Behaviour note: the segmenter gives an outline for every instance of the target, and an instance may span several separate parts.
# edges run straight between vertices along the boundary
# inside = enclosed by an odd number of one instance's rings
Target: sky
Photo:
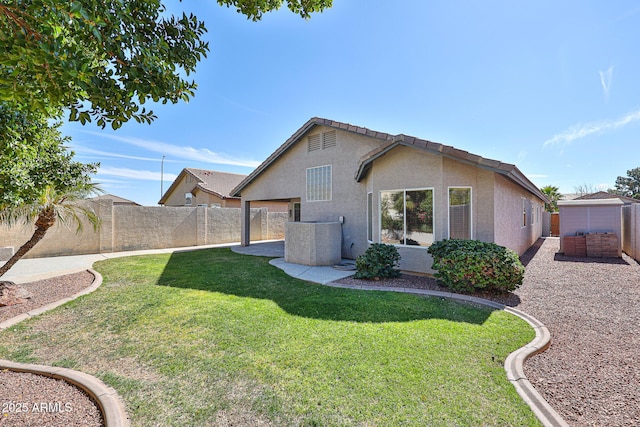
[[[514,164],[537,186],[555,185],[564,193],[574,193],[579,186],[596,190],[612,188],[617,177],[640,165],[640,5],[634,0],[609,2],[586,0],[485,1],[433,0],[333,0],[333,7],[306,20],[284,8],[255,22],[211,0],[169,0],[164,3],[171,13],[193,12],[206,24],[211,51],[191,76],[198,84],[196,96],[188,103],[152,106],[157,118],[151,125],[129,122],[115,132],[92,124],[66,123],[61,130],[70,137],[77,161],[101,163],[95,180],[105,191],[153,207],[184,167],[248,174],[310,118],[322,117],[392,134],[405,134],[448,145],[485,157]]]

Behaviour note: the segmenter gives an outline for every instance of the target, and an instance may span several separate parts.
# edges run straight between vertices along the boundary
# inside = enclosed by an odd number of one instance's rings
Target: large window
[[[471,188],[467,187],[449,187],[449,239],[471,239],[472,231],[471,210]]]
[[[332,192],[332,169],[331,164],[327,166],[323,166],[306,169],[306,194],[307,201],[327,201],[331,200]]]
[[[427,246],[433,244],[433,189],[419,189],[413,190],[384,191],[380,193],[381,235],[382,243],[402,245]]]

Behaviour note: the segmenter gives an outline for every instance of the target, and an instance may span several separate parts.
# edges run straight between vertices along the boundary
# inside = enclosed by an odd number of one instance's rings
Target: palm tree
[[[550,185],[548,185],[539,189],[546,195],[550,202],[551,203],[545,203],[545,210],[548,212],[556,212],[558,209],[557,203],[561,198],[562,196],[560,192],[558,187]]]
[[[100,192],[96,184],[83,182],[73,187],[60,191],[50,185],[46,187],[33,203],[12,207],[8,207],[0,211],[0,222],[10,226],[21,222],[26,225],[35,223],[35,230],[31,238],[19,248],[16,252],[0,269],[0,277],[4,275],[10,268],[39,242],[56,222],[67,225],[71,222],[77,224],[76,232],[82,231],[83,227],[82,219],[86,218],[93,226],[96,231],[100,225],[100,220],[93,210],[78,203],[81,199],[85,199],[88,195]]]

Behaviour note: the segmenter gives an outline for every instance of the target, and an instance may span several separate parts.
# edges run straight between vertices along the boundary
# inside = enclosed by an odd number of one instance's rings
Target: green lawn
[[[540,425],[531,411],[507,380],[503,365],[506,355],[532,340],[535,333],[523,320],[501,311],[435,298],[426,298],[404,294],[330,288],[294,279],[268,264],[268,258],[237,255],[226,248],[183,253],[114,259],[95,264],[105,283],[95,292],[0,334],[0,357],[74,368],[98,376],[117,390],[126,402],[134,426],[277,425],[330,426],[519,426]]]

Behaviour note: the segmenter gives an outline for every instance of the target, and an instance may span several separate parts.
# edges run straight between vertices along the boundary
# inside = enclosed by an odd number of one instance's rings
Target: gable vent
[[[334,130],[335,131],[331,131],[323,133],[322,134],[322,149],[326,149],[328,148],[335,147],[336,145],[336,131]]]
[[[315,134],[317,135],[312,135],[307,138],[308,142],[308,152],[319,150],[321,147],[321,135],[319,134]]]

